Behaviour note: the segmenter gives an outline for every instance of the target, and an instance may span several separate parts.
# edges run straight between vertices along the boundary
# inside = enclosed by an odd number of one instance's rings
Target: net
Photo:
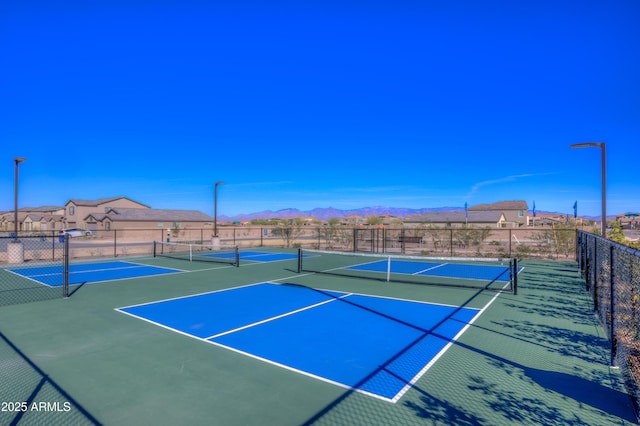
[[[237,246],[233,247],[216,247],[198,244],[154,241],[154,257],[165,257],[190,261],[201,261],[230,264],[235,266],[239,266],[239,251]]]
[[[307,272],[371,279],[388,282],[450,286],[512,292],[516,294],[517,282],[517,259],[440,258],[433,258],[421,256],[405,256],[401,255],[350,253],[300,249],[298,253],[298,273]]]

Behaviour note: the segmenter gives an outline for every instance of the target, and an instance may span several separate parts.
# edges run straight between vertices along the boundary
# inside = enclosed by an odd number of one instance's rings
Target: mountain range
[[[390,215],[401,218],[413,215],[418,215],[430,212],[464,211],[464,208],[456,207],[420,208],[419,209],[376,206],[344,210],[330,207],[328,208],[316,208],[307,211],[303,211],[293,208],[283,209],[275,211],[269,210],[247,214],[241,214],[233,216],[219,216],[218,219],[222,221],[250,221],[256,219],[275,219],[307,216],[316,218],[320,220],[328,220],[334,218],[341,218],[354,215],[365,217],[375,215]],[[538,215],[550,214],[554,215],[559,213],[538,211]],[[595,220],[599,217],[582,216],[583,219],[590,219]]]
[[[412,215],[430,212],[459,211],[464,209],[457,207],[423,208],[418,209],[385,207],[378,206],[376,207],[367,207],[356,209],[343,210],[330,207],[328,208],[317,208],[307,211],[302,211],[298,209],[292,208],[275,211],[268,210],[260,212],[248,214],[242,214],[231,217],[225,216],[220,216],[219,219],[223,221],[248,221],[256,219],[267,219],[297,217],[307,216],[316,218],[320,220],[327,220],[333,218],[340,218],[353,215],[361,216],[382,215],[388,214],[394,216],[403,218]]]

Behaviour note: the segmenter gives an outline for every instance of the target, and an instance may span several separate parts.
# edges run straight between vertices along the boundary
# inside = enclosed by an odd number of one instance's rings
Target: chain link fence
[[[576,251],[580,270],[586,282],[586,289],[589,293],[593,302],[593,306],[611,343],[611,364],[620,367],[625,379],[625,383],[635,405],[636,411],[640,413],[640,251],[583,231],[578,231]]]
[[[39,236],[22,236],[18,239],[11,237],[0,237],[0,307],[9,305],[60,298],[68,295],[68,283],[61,282],[48,282],[47,278],[55,274],[62,279],[64,277],[63,270],[66,258],[64,236],[61,240]]]
[[[3,405],[0,411],[0,425],[29,425],[34,426],[63,425],[99,425],[100,423],[13,344],[1,331],[0,334],[0,397]]]
[[[501,257],[506,258],[564,260],[573,259],[575,255],[575,228],[559,227],[502,229],[486,228],[379,227],[375,226],[360,227],[299,225],[292,221],[281,226],[224,226],[217,228],[221,245],[245,247],[268,247],[305,248],[327,250],[457,257]],[[96,231],[87,236],[69,238],[69,259],[82,259],[153,255],[153,241],[212,244],[213,230],[204,228],[165,229],[157,228]],[[24,248],[24,262],[56,262],[62,259],[63,238],[55,232],[33,236],[20,236],[21,240],[29,243]],[[0,265],[11,263],[8,246],[14,237],[0,237]]]

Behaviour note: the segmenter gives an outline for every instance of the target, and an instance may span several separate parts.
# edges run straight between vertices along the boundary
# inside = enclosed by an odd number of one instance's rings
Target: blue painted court
[[[118,261],[111,262],[76,264],[69,266],[69,284],[74,285],[105,281],[151,276],[181,272],[180,270],[151,266],[128,262]],[[10,269],[9,271],[13,273],[37,282],[44,285],[52,287],[62,286],[63,282],[63,266],[33,266],[35,267]]]
[[[285,260],[290,260],[295,259],[298,255],[287,253],[280,253],[257,251],[239,251],[240,261],[260,262],[261,263]],[[202,253],[198,253],[198,256],[209,258],[213,260],[217,259],[224,260],[232,260],[235,256],[235,252],[221,251],[219,252],[213,251],[212,252]]]
[[[508,266],[453,263],[444,263],[400,260],[395,260],[391,259],[390,266],[387,260],[383,260],[345,267],[347,269],[386,273],[389,268],[390,273],[413,275],[431,276],[435,277],[450,278],[473,279],[485,281],[506,282],[510,279]]]
[[[479,314],[481,310],[358,294],[319,290],[303,286],[284,284],[262,283],[226,290],[116,309],[126,314],[215,345],[337,385],[393,402],[399,399],[410,387]]]
[[[297,254],[285,253],[264,252],[258,251],[245,251],[247,252],[240,251],[240,258],[241,260],[257,262],[268,262],[297,259]]]

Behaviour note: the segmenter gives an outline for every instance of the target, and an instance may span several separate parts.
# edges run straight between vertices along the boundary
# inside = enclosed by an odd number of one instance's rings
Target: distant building
[[[172,230],[199,229],[213,226],[213,218],[199,211],[187,210],[172,210],[141,208],[128,208],[114,207],[103,213],[89,213],[84,219],[91,231],[100,231],[146,229],[170,229]]]
[[[621,225],[623,229],[640,229],[640,213],[629,212],[624,214],[616,215],[616,221]]]
[[[405,219],[404,224],[408,226],[415,226],[432,224],[438,227],[458,228],[466,226],[469,227],[477,227],[502,228],[508,225],[505,215],[501,212],[497,211],[472,211],[469,209],[468,213],[463,211],[439,212],[431,212],[420,215],[413,216]]]
[[[114,208],[128,208],[149,209],[151,207],[125,197],[112,197],[110,198],[104,198],[93,200],[71,199],[64,205],[67,228],[78,228],[87,229],[93,231],[97,230],[96,226],[98,222],[87,222],[86,219],[91,213],[105,213]]]
[[[126,197],[112,197],[93,200],[71,199],[63,206],[54,206],[31,208],[21,208],[18,212],[18,228],[19,232],[43,233],[71,228],[87,229],[93,232],[121,229],[170,229],[174,230],[192,228],[204,228],[213,226],[213,218],[199,211],[187,210],[169,210],[153,209],[146,205]],[[14,231],[14,211],[0,212],[0,231],[10,232]]]
[[[63,229],[65,225],[64,214],[64,207],[56,206],[44,206],[42,207],[32,207],[20,208],[18,211],[18,230],[22,232],[40,232],[53,231]],[[15,211],[0,213],[0,230],[5,231],[12,231],[15,229],[14,222]]]
[[[490,204],[482,204],[469,207],[469,213],[474,212],[478,212],[499,211],[505,215],[505,222],[501,227],[519,227],[529,225],[528,208],[526,201],[520,200],[514,201],[503,201]]]

